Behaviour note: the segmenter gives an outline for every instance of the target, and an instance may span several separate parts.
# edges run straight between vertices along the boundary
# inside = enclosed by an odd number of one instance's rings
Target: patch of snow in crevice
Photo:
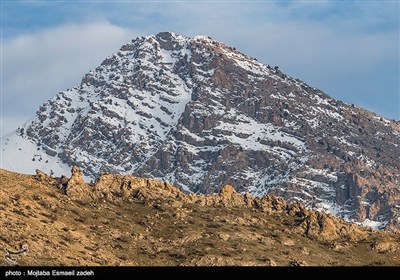
[[[314,175],[321,175],[328,178],[332,182],[337,182],[338,178],[336,174],[337,174],[336,172],[332,172],[327,169],[316,169],[309,167],[307,167],[307,170],[302,173]]]
[[[365,227],[369,227],[375,230],[380,230],[384,229],[388,222],[383,222],[375,221],[367,219],[362,222],[361,223],[357,222],[356,223],[361,225]]]

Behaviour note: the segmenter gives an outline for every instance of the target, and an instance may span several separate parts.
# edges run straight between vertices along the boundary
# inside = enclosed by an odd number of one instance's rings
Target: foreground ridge
[[[255,198],[248,194],[239,194],[229,185],[224,186],[218,194],[202,195],[186,194],[166,182],[126,175],[101,174],[94,184],[87,184],[83,179],[82,170],[73,166],[70,178],[55,178],[37,170],[35,176],[19,174],[0,169],[0,180],[4,183],[0,186],[1,214],[0,247],[17,249],[20,244],[29,244],[29,252],[17,260],[20,265],[215,265],[259,265],[263,266],[334,265],[400,265],[399,251],[400,237],[397,233],[377,231],[352,224],[331,215],[307,209],[299,203],[287,204],[283,198],[270,195]]]

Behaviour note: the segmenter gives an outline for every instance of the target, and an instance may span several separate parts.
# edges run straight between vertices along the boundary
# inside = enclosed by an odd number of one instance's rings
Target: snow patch
[[[35,174],[35,170],[37,169],[51,173],[55,176],[59,177],[62,175],[70,176],[70,167],[61,161],[61,159],[56,156],[51,156],[46,153],[43,148],[39,148],[35,143],[14,133],[6,136],[0,140],[2,149],[1,151],[0,168],[26,174]]]

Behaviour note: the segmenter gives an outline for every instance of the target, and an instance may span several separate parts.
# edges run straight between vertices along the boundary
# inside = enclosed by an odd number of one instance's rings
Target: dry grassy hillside
[[[16,251],[24,244],[29,244],[29,253],[14,257],[19,265],[54,265],[59,266],[80,265],[163,266],[230,265],[285,266],[400,265],[400,234],[374,231],[350,224],[329,215],[309,210],[299,204],[287,205],[281,198],[270,196],[259,198],[238,194],[229,186],[224,187],[220,194],[196,196],[184,194],[167,183],[128,176],[107,174],[100,177],[94,185],[84,183],[79,169],[74,168],[71,179],[62,181],[40,172],[35,176],[26,175],[0,170],[0,247]],[[1,256],[0,265],[9,265]],[[58,188],[63,182],[67,192]]]

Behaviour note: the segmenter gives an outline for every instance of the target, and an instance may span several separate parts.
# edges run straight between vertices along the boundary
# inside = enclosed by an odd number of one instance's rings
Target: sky
[[[400,120],[400,71],[399,24],[400,6],[399,1],[213,1],[56,1],[33,1],[1,0],[1,43],[1,65],[0,124],[1,136],[6,135],[34,116],[40,105],[58,93],[79,84],[84,74],[99,65],[104,58],[118,51],[121,46],[138,36],[156,34],[162,31],[171,31],[185,36],[207,35],[218,41],[223,42],[271,66],[278,66],[285,73],[323,91],[336,99],[368,109],[390,119]]]

